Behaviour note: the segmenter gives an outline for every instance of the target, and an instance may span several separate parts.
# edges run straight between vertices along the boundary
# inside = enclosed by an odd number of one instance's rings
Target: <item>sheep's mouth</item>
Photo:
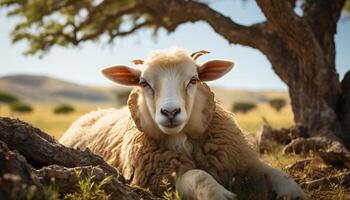
[[[174,128],[179,126],[180,125],[182,124],[178,122],[168,121],[170,122],[168,122],[164,124],[162,124],[163,127],[168,128]]]

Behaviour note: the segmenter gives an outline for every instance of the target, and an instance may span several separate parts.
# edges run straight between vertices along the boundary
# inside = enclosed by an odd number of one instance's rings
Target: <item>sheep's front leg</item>
[[[261,163],[258,168],[255,169],[257,173],[263,173],[266,177],[267,181],[268,181],[271,188],[276,194],[276,198],[278,199],[282,198],[294,200],[295,199],[300,200],[304,200],[308,199],[303,191],[298,184],[294,181],[292,177],[286,173],[280,170],[274,168],[270,166],[265,163]]]
[[[179,178],[177,182],[177,187],[179,191],[184,199],[212,200],[233,200],[237,199],[235,194],[227,190],[221,185],[209,174],[202,170],[194,169],[188,171],[181,176]]]

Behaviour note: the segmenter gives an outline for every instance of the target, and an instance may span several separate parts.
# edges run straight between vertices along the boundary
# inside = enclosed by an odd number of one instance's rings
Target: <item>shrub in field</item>
[[[12,103],[11,106],[11,111],[15,112],[28,113],[32,112],[33,110],[32,106],[26,103],[20,102],[14,102],[16,103]]]
[[[256,108],[256,104],[255,103],[247,102],[235,102],[233,105],[231,110],[234,112],[239,112],[246,113],[255,108]]]
[[[54,109],[54,113],[57,114],[67,114],[75,111],[74,107],[68,104],[63,104],[56,106]]]
[[[0,102],[3,103],[7,103],[7,104],[11,103],[18,102],[18,98],[15,96],[11,94],[3,92],[0,92]]]
[[[275,99],[270,99],[269,101],[269,105],[273,108],[278,112],[280,112],[282,108],[286,106],[286,100],[282,98],[273,98]]]
[[[18,102],[18,98],[15,96],[11,94],[4,92],[0,92],[0,105],[1,107],[1,103],[8,104],[9,104],[13,103]]]

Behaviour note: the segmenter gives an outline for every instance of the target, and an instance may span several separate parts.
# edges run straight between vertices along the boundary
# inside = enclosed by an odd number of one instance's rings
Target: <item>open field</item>
[[[72,113],[68,114],[56,114],[53,112],[54,106],[50,105],[33,105],[33,109],[34,109],[32,113],[15,113],[10,111],[9,107],[5,106],[1,106],[0,112],[0,116],[6,116],[18,118],[26,122],[27,122],[53,136],[58,140],[61,136],[70,125],[73,122],[82,115],[88,112],[96,109],[110,107],[106,105],[99,106],[97,105],[85,105],[75,106],[76,111]]]
[[[53,114],[54,105],[33,105],[34,109],[32,113],[17,113],[11,112],[8,106],[2,105],[0,109],[0,116],[9,116],[17,118],[32,124],[37,127],[50,134],[56,138],[60,138],[61,136],[69,126],[73,122],[82,115],[88,112],[101,108],[106,108],[114,106],[112,105],[85,104],[77,106],[76,104],[74,107],[76,110],[75,112],[68,114]],[[272,127],[277,128],[288,127],[293,124],[293,118],[291,110],[289,106],[285,108],[280,112],[277,112],[265,103],[260,103],[257,108],[245,114],[239,113],[236,114],[236,119],[240,127],[246,132],[250,134],[255,134],[261,127],[264,124],[263,117],[269,122]]]

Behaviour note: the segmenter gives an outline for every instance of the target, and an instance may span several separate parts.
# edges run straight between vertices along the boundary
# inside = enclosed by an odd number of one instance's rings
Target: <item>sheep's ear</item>
[[[106,77],[114,82],[118,83],[123,85],[134,86],[138,85],[139,83],[141,72],[140,70],[132,68],[125,66],[119,65],[121,66],[118,66],[108,67],[101,70],[101,73]]]
[[[198,71],[199,79],[202,81],[210,81],[215,80],[221,77],[227,73],[233,68],[235,63],[233,61],[227,60],[212,60],[206,62],[199,67],[198,66]]]

